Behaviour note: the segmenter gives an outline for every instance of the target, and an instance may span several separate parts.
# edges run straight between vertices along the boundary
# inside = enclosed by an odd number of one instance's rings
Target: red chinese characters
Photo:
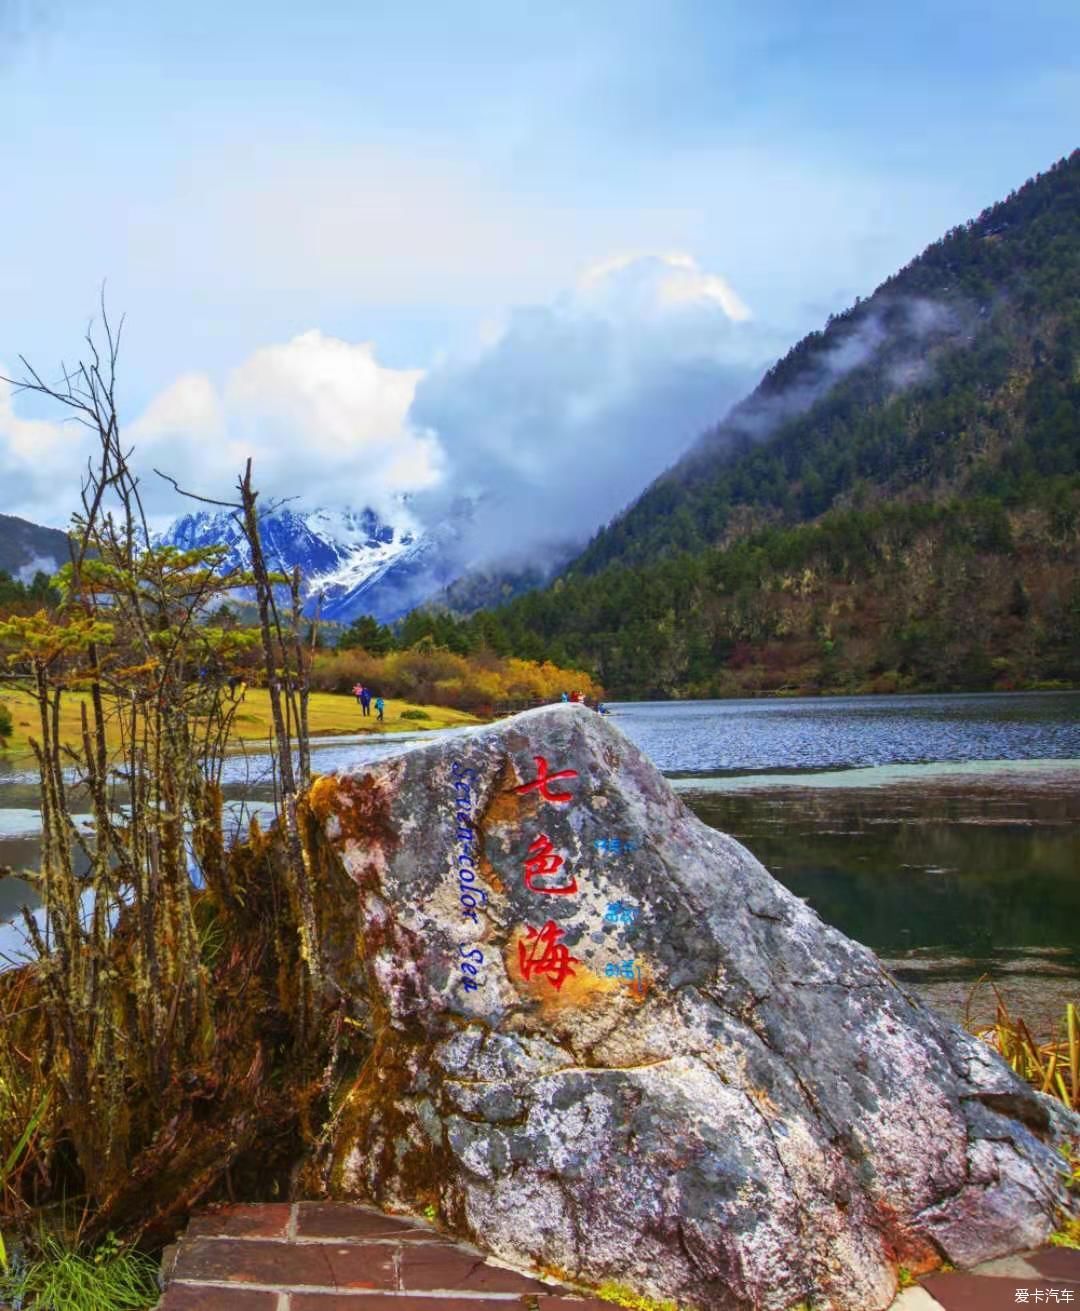
[[[539,773],[536,778],[513,789],[516,793],[523,794],[536,788],[544,800],[562,804],[572,800],[572,794],[568,792],[556,792],[551,790],[550,785],[554,780],[579,777],[577,771],[572,769],[561,770],[550,774],[546,758],[542,756],[533,757]]]
[[[580,960],[570,955],[569,949],[560,941],[565,932],[553,921],[549,920],[540,930],[528,926],[526,937],[518,943],[519,963],[523,979],[529,981],[538,976],[547,978],[556,991],[560,990],[567,977],[574,977],[576,972],[570,967],[574,964],[582,964]]]
[[[541,833],[534,840],[530,846],[525,862],[525,882],[530,891],[546,895],[569,895],[577,892],[578,888],[576,878],[571,877],[569,882],[556,886],[538,883],[538,880],[558,873],[564,863],[564,858],[555,852],[549,835]]]
[[[519,965],[523,979],[546,978],[556,991],[560,990],[567,977],[575,976],[572,966],[581,963],[561,941],[565,931],[554,921],[549,919],[540,930],[529,925],[518,944]],[[578,881],[563,870],[565,858],[555,850],[554,844],[548,833],[540,832],[533,838],[524,861],[525,885],[531,892],[543,895],[566,896],[578,892]],[[534,757],[538,776],[513,789],[519,795],[536,790],[544,801],[560,805],[572,801],[572,793],[553,788],[557,780],[578,778],[578,772],[573,769],[551,770],[545,756],[538,755]]]

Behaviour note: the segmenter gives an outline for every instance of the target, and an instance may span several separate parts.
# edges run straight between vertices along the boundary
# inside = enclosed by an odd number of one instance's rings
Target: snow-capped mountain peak
[[[268,567],[285,573],[300,565],[309,611],[320,596],[323,617],[347,623],[359,614],[371,613],[383,623],[399,617],[450,582],[455,572],[442,558],[440,547],[448,544],[418,530],[404,509],[398,523],[385,522],[374,510],[328,509],[298,510],[285,506],[260,517],[263,547]],[[220,544],[229,548],[221,570],[250,568],[250,552],[239,518],[234,512],[223,510],[215,512],[195,511],[176,520],[157,540],[185,548]]]

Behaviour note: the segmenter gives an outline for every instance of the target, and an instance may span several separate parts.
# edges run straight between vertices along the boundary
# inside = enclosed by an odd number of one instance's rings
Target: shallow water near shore
[[[989,972],[1013,1009],[1046,1031],[1080,992],[1080,693],[615,704],[611,720],[652,758],[702,820],[742,840],[776,877],[837,928],[873,948],[897,978],[957,1020],[963,1017],[974,980]],[[0,775],[0,864],[26,869],[36,858],[36,786],[28,768],[10,764]],[[353,768],[439,735],[430,733],[323,739],[312,750],[315,770]],[[226,768],[227,792],[233,802],[265,802],[270,794],[268,757],[250,744]],[[31,897],[28,884],[0,880],[0,921]],[[994,995],[985,987],[972,1002],[972,1019],[991,1019]],[[0,925],[0,951],[9,949],[16,930]]]

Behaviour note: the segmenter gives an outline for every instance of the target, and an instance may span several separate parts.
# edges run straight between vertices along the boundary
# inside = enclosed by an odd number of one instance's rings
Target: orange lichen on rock
[[[481,850],[476,863],[476,867],[482,879],[491,890],[499,894],[505,895],[507,891],[505,884],[486,855]]]
[[[333,812],[340,825],[339,843],[351,842],[363,846],[370,845],[388,853],[397,848],[399,841],[397,830],[391,815],[391,798],[383,781],[370,774],[348,775],[328,781],[334,783]],[[317,780],[314,789],[322,780]]]
[[[548,935],[548,942],[543,940],[544,931],[523,924],[510,933],[503,955],[507,976],[520,993],[537,1001],[548,1011],[593,1005],[603,998],[615,995],[620,991],[619,980],[598,975],[558,942],[555,934]]]
[[[520,782],[508,759],[498,777],[491,797],[477,821],[477,829],[486,832],[492,829],[506,827],[516,830],[520,828],[525,821],[534,819],[539,811],[540,799],[535,792],[522,794],[515,791]]]
[[[308,791],[306,799],[311,812],[320,822],[324,822],[338,811],[338,779],[332,776],[324,775],[315,778]]]

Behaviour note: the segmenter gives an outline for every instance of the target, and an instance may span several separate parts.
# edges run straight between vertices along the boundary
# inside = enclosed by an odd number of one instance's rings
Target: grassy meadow
[[[358,733],[378,733],[454,727],[484,722],[475,715],[451,708],[386,698],[384,721],[379,723],[373,705],[369,716],[364,717],[353,695],[328,692],[311,692],[309,704],[310,732],[314,737]],[[16,754],[28,754],[30,737],[40,737],[38,705],[28,692],[9,686],[0,691],[0,706],[7,707],[13,722],[13,731],[6,744],[7,751]],[[268,740],[271,733],[271,716],[268,691],[264,688],[249,687],[235,717],[232,737],[252,741]],[[60,741],[73,745],[81,739],[81,704],[89,701],[89,694],[70,692],[61,700]],[[118,726],[111,720],[109,728],[112,745],[119,745]]]

